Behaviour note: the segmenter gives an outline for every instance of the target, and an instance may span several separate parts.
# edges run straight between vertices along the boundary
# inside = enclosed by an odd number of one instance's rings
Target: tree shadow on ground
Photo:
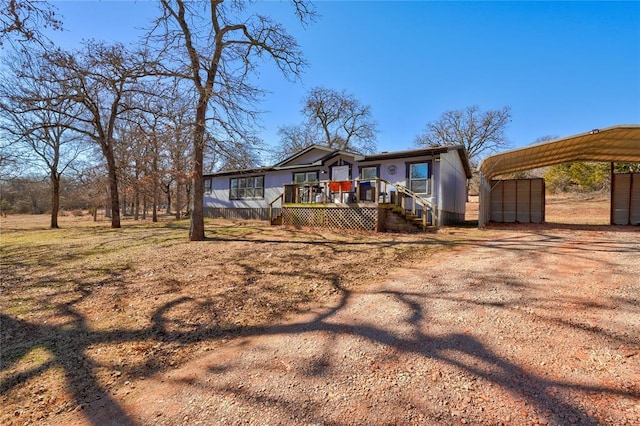
[[[597,424],[598,420],[581,408],[558,397],[556,390],[561,389],[640,398],[640,394],[605,386],[596,386],[556,380],[541,377],[498,355],[473,336],[457,333],[436,337],[425,332],[417,325],[425,319],[424,309],[425,303],[416,301],[415,295],[391,291],[383,292],[405,306],[410,314],[405,322],[414,329],[411,335],[400,334],[372,325],[353,324],[336,321],[333,317],[346,307],[355,294],[339,287],[336,281],[336,286],[343,295],[336,306],[307,321],[271,327],[239,327],[226,333],[242,337],[320,332],[332,339],[342,336],[355,336],[384,345],[402,353],[409,353],[443,362],[496,385],[524,399],[552,422],[561,424],[568,415],[580,424]],[[40,347],[50,352],[53,357],[47,363],[5,378],[0,384],[0,393],[4,393],[55,366],[62,368],[67,384],[77,404],[86,406],[82,413],[90,424],[104,424],[107,417],[112,424],[133,425],[137,423],[97,380],[94,372],[97,366],[87,353],[87,348],[96,343],[107,343],[119,344],[162,336],[173,341],[189,344],[195,337],[187,333],[173,333],[167,329],[166,313],[176,306],[189,301],[181,297],[155,311],[152,325],[148,328],[130,331],[118,330],[97,332],[89,329],[80,315],[69,305],[59,307],[62,313],[74,319],[72,324],[66,324],[63,329],[55,326],[37,325],[18,320],[4,314],[0,316],[3,333],[25,333],[30,336],[20,350],[3,355],[2,370],[6,370],[34,347]],[[329,364],[321,359],[307,369],[307,375],[320,375]],[[220,334],[218,329],[204,330],[210,335]],[[473,359],[478,363],[461,361],[466,358]],[[330,351],[329,344],[322,350]],[[57,335],[55,340],[46,336]]]
[[[596,386],[542,377],[498,355],[474,336],[454,332],[441,336],[428,334],[419,324],[425,320],[429,301],[444,294],[412,294],[387,290],[383,292],[403,305],[410,314],[404,321],[411,330],[410,334],[393,332],[380,326],[354,324],[334,319],[359,294],[341,287],[339,276],[332,276],[333,286],[341,295],[339,303],[307,321],[269,327],[255,326],[220,327],[204,323],[199,325],[196,330],[178,331],[171,329],[168,314],[172,309],[193,301],[187,297],[176,298],[156,309],[151,318],[151,325],[136,329],[95,331],[88,326],[85,319],[74,306],[78,299],[55,306],[59,315],[71,319],[62,325],[37,324],[17,319],[4,313],[0,314],[2,341],[20,341],[8,348],[4,345],[0,365],[4,377],[0,383],[0,394],[4,394],[52,368],[59,368],[63,371],[67,386],[77,404],[86,406],[82,412],[88,422],[97,425],[105,424],[106,419],[113,424],[135,425],[138,421],[132,417],[100,382],[95,373],[98,366],[87,351],[90,347],[97,344],[122,344],[144,340],[157,341],[170,341],[185,345],[199,339],[217,339],[221,337],[246,337],[320,332],[334,340],[341,336],[354,336],[392,348],[397,351],[440,361],[522,397],[553,423],[563,423],[567,415],[581,424],[597,424],[599,420],[583,409],[557,396],[557,389],[572,390],[635,398],[640,398],[637,392],[620,390],[610,386]],[[35,348],[45,349],[51,356],[49,360],[24,371],[9,373],[10,369]],[[534,245],[527,247],[506,241],[488,243],[486,247],[504,250],[535,250],[541,248]],[[317,360],[306,372],[310,375],[321,375],[328,366],[323,360]],[[553,236],[544,237],[547,245],[561,243]],[[148,375],[163,371],[160,367],[146,371]],[[604,249],[616,251],[619,246],[609,245]],[[621,251],[632,253],[633,248],[624,246]],[[510,302],[506,301],[500,307],[508,308]],[[416,297],[423,297],[425,301],[417,302]],[[468,362],[463,359],[474,359],[477,363]],[[323,351],[331,351],[329,343]],[[513,283],[522,287],[525,283]]]

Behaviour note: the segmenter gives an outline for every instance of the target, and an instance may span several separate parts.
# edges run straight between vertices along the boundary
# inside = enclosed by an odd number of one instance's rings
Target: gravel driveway
[[[483,240],[467,243],[392,273],[385,283],[364,293],[344,292],[339,305],[322,308],[275,328],[248,330],[245,336],[228,342],[225,347],[177,369],[138,383],[121,403],[123,411],[109,414],[99,407],[85,407],[85,417],[104,424],[291,424],[463,424],[554,425],[581,424],[640,425],[640,233],[637,228],[585,227],[554,228],[533,226],[492,229]],[[466,232],[449,227],[440,232]]]

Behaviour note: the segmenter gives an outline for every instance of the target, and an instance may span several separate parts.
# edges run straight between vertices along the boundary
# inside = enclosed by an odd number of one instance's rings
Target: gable
[[[309,165],[321,160],[328,155],[329,155],[335,151],[330,148],[317,145],[313,145],[297,153],[277,164],[276,167],[302,166]]]

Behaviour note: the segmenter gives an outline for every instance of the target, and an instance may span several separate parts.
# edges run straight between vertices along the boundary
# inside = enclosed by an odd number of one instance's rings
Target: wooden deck
[[[403,232],[433,229],[437,223],[434,213],[435,209],[430,202],[400,185],[395,185],[381,179],[374,180],[328,181],[300,184],[285,184],[283,194],[270,204],[271,209],[270,220],[272,224],[281,224],[299,227],[307,226],[337,229],[356,229],[383,232],[388,230]],[[279,206],[281,212],[280,216],[274,213]]]

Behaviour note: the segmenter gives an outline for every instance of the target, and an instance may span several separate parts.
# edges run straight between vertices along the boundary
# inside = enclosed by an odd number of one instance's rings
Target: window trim
[[[205,195],[209,195],[213,193],[213,178],[209,177],[205,178],[204,179],[203,185],[204,189],[204,193]]]
[[[329,178],[332,182],[333,178],[333,168],[335,167],[339,167],[348,166],[348,180],[354,179],[353,178],[353,164],[343,159],[340,159],[329,165],[328,164]]]
[[[359,166],[358,173],[359,179],[362,180],[373,180],[370,178],[363,178],[362,175],[362,170],[366,168],[375,168],[376,170],[376,177],[373,179],[377,179],[380,178],[380,164],[375,164],[377,165],[363,165]]]
[[[243,176],[233,177],[229,179],[229,191],[228,195],[230,200],[260,199],[265,199],[265,175],[254,175],[252,176]],[[241,189],[246,194],[250,188],[253,195],[249,196],[246,195],[240,196]],[[256,179],[262,179],[262,185],[257,187],[256,183]],[[256,190],[260,190],[261,195],[255,196]],[[244,185],[241,187],[241,180],[244,180]],[[232,195],[235,189],[237,195]],[[236,184],[234,188],[234,180]],[[249,184],[249,179],[252,182]]]
[[[319,182],[319,170],[312,170],[310,171],[292,172],[292,181],[294,184],[301,185],[311,183],[315,183]],[[296,179],[296,175],[301,175],[299,174],[304,174],[306,179],[302,182],[297,182]],[[314,173],[315,175],[315,180],[311,181],[307,180],[307,178],[310,173]]]
[[[433,159],[428,160],[416,161],[406,163],[406,172],[407,188],[413,192],[412,183],[414,180],[418,181],[422,180],[426,180],[426,186],[427,192],[421,193],[416,192],[416,194],[430,196],[432,193],[433,169]],[[427,173],[428,175],[426,179],[411,179],[411,169],[413,165],[426,164],[427,166]]]

